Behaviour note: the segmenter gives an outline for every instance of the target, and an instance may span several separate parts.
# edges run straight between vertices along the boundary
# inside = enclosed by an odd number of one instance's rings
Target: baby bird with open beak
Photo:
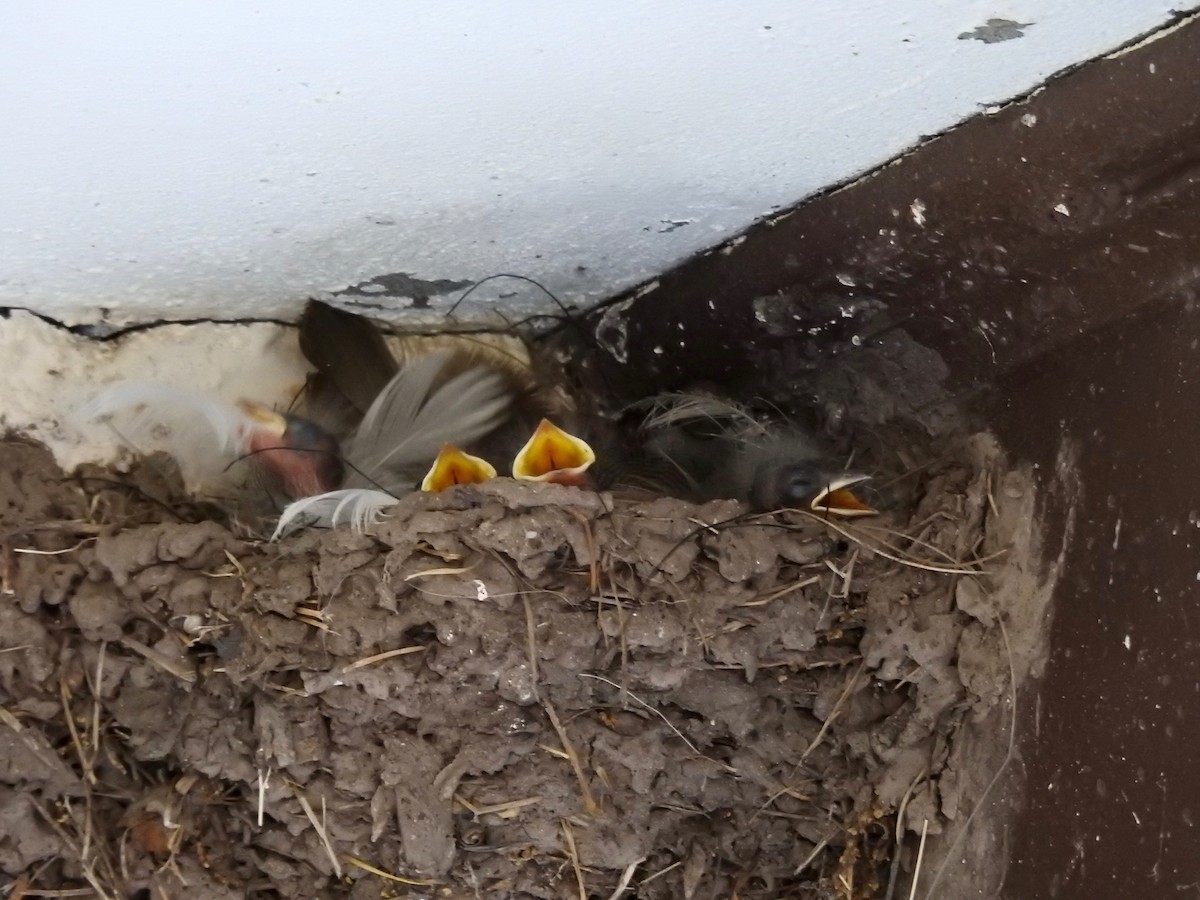
[[[548,419],[543,417],[529,439],[514,457],[512,465],[512,476],[518,480],[539,481],[588,488],[594,484],[588,472],[596,461],[596,455],[592,448],[585,440],[560,428]]]
[[[847,471],[830,462],[810,435],[790,423],[764,422],[736,404],[701,394],[669,394],[648,401],[649,412],[639,426],[643,459],[656,462],[658,471],[673,471],[674,493],[699,502],[720,499],[738,499],[757,511],[797,508],[825,515],[852,517],[876,514],[876,510],[859,499],[851,489],[866,482],[870,476]]]
[[[703,492],[709,495],[727,493],[746,500],[755,511],[771,511],[781,509],[803,509],[814,513],[843,517],[856,517],[876,514],[876,510],[859,499],[852,489],[869,480],[867,475],[839,470],[816,455],[806,456],[809,451],[808,441],[803,435],[782,433],[760,443],[738,445],[724,450],[727,462],[716,491],[706,484]]]
[[[439,492],[457,485],[482,483],[497,477],[497,471],[486,459],[466,453],[452,444],[445,444],[441,450],[421,483],[421,490],[425,492]]]

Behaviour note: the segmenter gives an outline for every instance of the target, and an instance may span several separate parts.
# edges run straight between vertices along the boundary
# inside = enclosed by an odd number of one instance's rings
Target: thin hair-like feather
[[[660,394],[640,403],[649,410],[641,425],[643,431],[650,432],[677,427],[685,427],[700,422],[708,423],[721,430],[724,436],[736,440],[748,440],[765,435],[767,431],[766,426],[741,405],[706,394],[677,392]]]
[[[289,504],[282,512],[270,540],[276,540],[296,530],[307,527],[318,527],[331,528],[342,523],[348,523],[355,531],[361,531],[381,521],[383,511],[399,502],[397,498],[387,492],[371,489],[356,488],[337,490],[301,499]]]

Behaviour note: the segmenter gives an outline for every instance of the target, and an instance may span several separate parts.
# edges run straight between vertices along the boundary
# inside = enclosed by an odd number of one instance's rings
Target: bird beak
[[[845,474],[833,479],[815,496],[810,505],[811,510],[816,513],[844,517],[858,517],[878,514],[878,510],[862,502],[849,488],[869,480],[870,476],[855,474]]]
[[[595,461],[594,451],[585,441],[562,430],[546,419],[542,419],[534,434],[515,457],[512,469],[513,477],[520,480],[551,482],[562,484],[577,485],[583,483],[583,475]]]
[[[421,490],[427,492],[439,492],[455,485],[479,483],[495,478],[497,473],[494,467],[484,459],[466,453],[447,443],[442,448],[421,485]]]
[[[288,430],[289,424],[285,416],[260,404],[249,401],[243,400],[238,403],[239,408],[244,412],[258,425],[271,436],[280,439],[284,437]]]

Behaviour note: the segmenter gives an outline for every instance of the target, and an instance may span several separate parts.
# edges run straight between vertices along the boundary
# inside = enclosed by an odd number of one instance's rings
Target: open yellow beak
[[[858,517],[878,514],[878,510],[862,502],[849,488],[868,480],[870,476],[856,475],[847,475],[835,479],[813,498],[810,507],[814,513],[844,517]]]
[[[421,485],[421,490],[427,492],[438,492],[458,484],[469,484],[480,483],[496,477],[497,473],[494,467],[484,459],[468,454],[447,443],[442,448]]]
[[[542,419],[534,434],[515,457],[512,468],[513,478],[525,480],[573,484],[581,483],[583,474],[595,461],[595,455],[592,449],[585,441],[562,430],[546,419]]]
[[[258,425],[272,436],[278,438],[283,438],[289,427],[288,422],[285,416],[263,405],[248,400],[240,400],[237,405],[244,412]]]

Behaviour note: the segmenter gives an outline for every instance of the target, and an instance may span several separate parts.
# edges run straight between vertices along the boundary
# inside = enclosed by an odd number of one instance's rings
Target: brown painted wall
[[[1043,477],[1043,517],[1051,533],[1061,532],[1064,507],[1053,463],[1064,442],[1076,447],[1082,500],[1056,596],[1051,658],[1039,694],[1020,697],[1021,765],[1028,788],[1024,814],[1007,840],[1013,860],[1002,894],[1014,900],[1200,896],[1200,776],[1196,776],[1200,726],[1200,309],[1200,23],[1194,19],[1151,42],[1069,73],[1026,101],[965,124],[859,182],[831,192],[662,277],[656,290],[622,298],[595,316],[598,333],[613,353],[594,353],[589,365],[619,395],[644,392],[647,366],[667,388],[712,380],[766,391],[783,384],[809,390],[818,403],[834,383],[849,393],[890,377],[902,398],[893,412],[912,412],[946,397],[969,398],[1017,458],[1037,465]]]
[[[601,335],[629,358],[650,364],[668,386],[700,379],[738,378],[747,370],[773,373],[810,346],[849,362],[864,349],[850,343],[856,335],[864,343],[898,325],[945,357],[957,387],[989,382],[999,373],[1060,348],[1075,338],[1173,292],[1198,277],[1200,236],[1200,28],[1193,22],[1141,48],[1073,71],[1025,101],[971,121],[858,182],[815,199],[791,213],[758,225],[736,240],[661,277],[659,288],[637,299],[618,298],[601,319]],[[636,392],[624,368],[605,355],[595,361],[618,392]]]

